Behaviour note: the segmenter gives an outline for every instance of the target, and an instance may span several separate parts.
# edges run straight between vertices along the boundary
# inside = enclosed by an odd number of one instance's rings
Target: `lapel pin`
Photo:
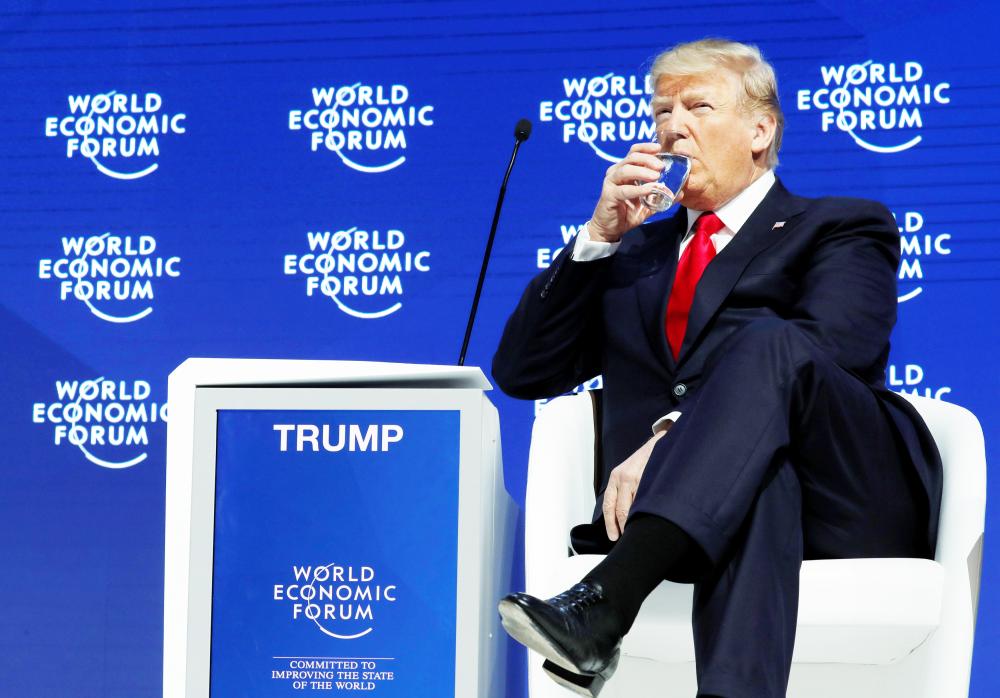
[[[777,223],[776,221],[772,227],[772,230],[776,229],[781,228],[785,225],[785,221],[778,221]]]

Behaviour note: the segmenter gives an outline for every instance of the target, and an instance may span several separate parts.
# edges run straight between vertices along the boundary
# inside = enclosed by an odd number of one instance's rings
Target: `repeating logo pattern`
[[[99,172],[114,179],[133,180],[144,177],[157,170],[162,138],[186,133],[186,114],[164,112],[162,96],[156,92],[124,94],[113,90],[106,93],[68,95],[69,115],[51,116],[45,119],[45,136],[49,138],[65,138],[67,158],[82,157],[90,161]]]
[[[311,230],[306,233],[307,251],[301,254],[291,253],[284,256],[283,270],[285,275],[305,277],[305,296],[328,298],[341,311],[353,317],[366,320],[383,318],[402,309],[404,290],[403,280],[405,276],[429,272],[430,251],[407,248],[406,234],[400,229],[366,230],[353,226],[342,230]]]
[[[408,137],[414,130],[434,125],[434,106],[427,104],[412,104],[409,88],[404,84],[368,85],[359,82],[346,86],[313,87],[311,91],[312,105],[305,109],[293,109],[289,111],[288,128],[293,131],[309,131],[309,147],[312,152],[333,152],[349,168],[365,173],[383,173],[400,167],[406,160],[405,152],[409,144]]]
[[[107,232],[99,235],[81,236],[65,236],[61,238],[61,257],[39,259],[38,278],[43,281],[56,280],[59,291],[59,300],[63,302],[81,302],[96,317],[106,322],[119,324],[139,321],[153,312],[154,284],[163,279],[180,277],[180,256],[163,256],[156,254],[158,243],[153,235],[114,235]]]
[[[924,66],[917,61],[879,63],[868,60],[861,63],[820,66],[822,86],[815,89],[799,89],[797,95],[797,110],[802,111],[819,111],[821,131],[825,134],[833,129],[848,134],[859,147],[880,154],[898,153],[912,148],[921,142],[924,123],[924,107],[950,104],[950,83],[924,80]]]
[[[32,421],[36,424],[51,424],[54,444],[61,447],[69,446],[78,450],[87,461],[102,468],[117,469],[131,468],[147,459],[150,443],[149,426],[167,419],[167,403],[153,400],[150,382],[146,380],[113,380],[102,377],[85,380],[69,379],[55,381],[55,399],[49,402],[37,402],[32,405]]]
[[[561,124],[561,136],[563,143],[579,142],[588,145],[598,157],[609,162],[618,162],[635,141],[653,141],[655,134],[650,104],[652,88],[648,77],[620,76],[612,73],[592,77],[567,77],[562,80],[563,95],[559,99],[540,101],[538,115],[540,123],[555,122]]]
[[[923,262],[952,254],[951,243],[952,235],[948,233],[928,231],[925,227],[924,213],[918,211],[906,211],[901,214],[896,214],[898,228],[900,233],[901,257],[898,278],[900,294],[897,300],[902,303],[917,297],[925,290],[923,284],[926,270]]]

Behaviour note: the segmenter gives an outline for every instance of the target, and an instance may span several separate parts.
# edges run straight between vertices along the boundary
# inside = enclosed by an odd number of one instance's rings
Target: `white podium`
[[[515,508],[504,486],[497,411],[483,393],[491,387],[479,368],[330,361],[188,359],[170,375],[166,485],[163,698],[228,698],[235,695],[320,697],[358,691],[387,696],[412,695],[504,697],[507,640],[499,625],[495,602],[509,590]]]

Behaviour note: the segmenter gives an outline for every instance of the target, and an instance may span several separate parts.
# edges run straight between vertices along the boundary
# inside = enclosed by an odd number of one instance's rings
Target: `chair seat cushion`
[[[809,663],[889,664],[906,656],[927,639],[940,622],[945,570],[934,560],[902,558],[808,560],[802,564],[798,626],[793,662]],[[624,655],[664,662],[694,662],[691,614],[693,586],[663,582],[644,603],[641,614],[623,644]],[[603,556],[577,555],[556,564],[550,588],[532,592],[543,595],[555,594],[574,584],[601,560]]]

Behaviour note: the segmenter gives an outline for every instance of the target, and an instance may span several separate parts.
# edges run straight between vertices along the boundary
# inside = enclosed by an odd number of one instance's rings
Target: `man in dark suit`
[[[800,565],[803,559],[865,557],[933,557],[942,479],[938,452],[918,414],[884,386],[884,373],[895,316],[899,239],[894,219],[882,204],[856,199],[806,199],[791,195],[774,176],[783,123],[773,71],[754,47],[716,39],[677,46],[657,58],[651,71],[655,89],[652,103],[657,129],[675,132],[670,150],[691,157],[692,171],[678,199],[684,207],[670,219],[644,224],[652,212],[641,203],[662,170],[658,144],[636,144],[624,160],[608,169],[594,214],[579,236],[527,289],[504,330],[492,374],[503,391],[526,400],[557,395],[600,373],[604,376],[602,441],[603,475],[594,522],[573,529],[575,550],[609,554],[580,584],[549,600],[514,593],[499,603],[504,625],[515,638],[546,656],[545,667],[555,680],[583,695],[596,696],[617,665],[619,646],[646,596],[664,579],[695,583],[693,619],[700,697],[767,698],[785,695],[795,633]]]

